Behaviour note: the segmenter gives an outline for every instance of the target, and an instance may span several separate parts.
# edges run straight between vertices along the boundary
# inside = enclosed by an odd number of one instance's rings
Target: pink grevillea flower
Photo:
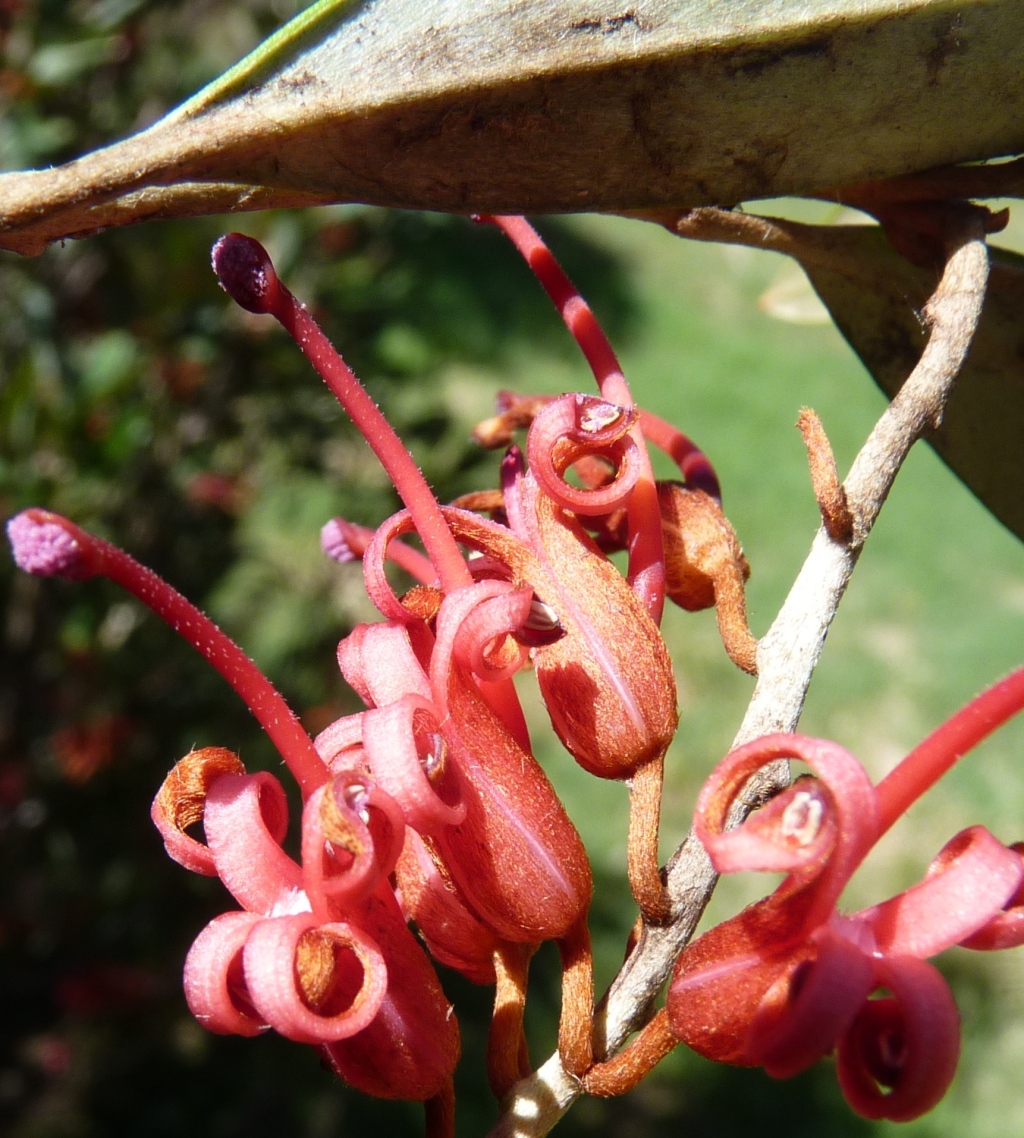
[[[855,757],[834,743],[798,735],[771,735],[736,749],[720,763],[700,793],[695,828],[719,873],[759,870],[788,874],[775,893],[700,937],[680,957],[668,992],[667,1017],[672,1035],[708,1057],[731,1063],[762,1066],[777,1078],[796,1074],[835,1049],[841,1088],[850,1105],[863,1116],[901,1121],[919,1116],[940,1101],[954,1076],[959,1053],[959,1016],[946,982],[927,960],[955,944],[994,949],[1024,942],[1021,902],[1024,864],[1019,847],[1006,847],[980,825],[961,831],[940,851],[920,884],[882,903],[848,916],[837,911],[840,894],[864,856],[906,808],[964,753],[1024,705],[1023,668],[978,697],[920,745],[876,787]],[[814,777],[800,779],[735,830],[724,829],[730,808],[749,777],[767,762],[796,758],[809,765]]]
[[[478,937],[467,959],[465,943],[445,943],[456,925],[465,933],[466,921],[436,921],[427,938],[451,960],[463,962],[474,979],[491,972],[481,961],[485,944],[532,946],[546,939],[557,939],[564,961],[563,1052],[570,1067],[582,1070],[590,1063],[589,1021],[593,1007],[586,915],[593,886],[584,847],[543,772],[530,753],[525,721],[509,677],[527,661],[528,649],[517,639],[530,625],[536,599],[527,582],[473,579],[447,516],[398,438],[306,311],[278,279],[264,250],[250,239],[234,233],[218,241],[212,258],[219,280],[233,298],[251,311],[274,315],[293,336],[374,449],[408,508],[403,523],[416,530],[426,547],[427,575],[438,586],[399,601],[389,587],[376,557],[367,552],[367,586],[386,622],[356,629],[338,650],[342,670],[369,710],[334,725],[317,740],[322,755],[340,763],[353,748],[378,783],[401,802],[408,826],[422,836],[433,863],[451,884],[451,890],[425,892],[407,882],[402,894],[425,922],[438,908],[418,904],[425,896],[459,906],[478,920],[491,937]],[[334,555],[346,556],[346,533],[339,523],[328,536]],[[408,858],[403,873],[427,869],[422,859]],[[382,563],[388,536],[374,537]],[[493,1080],[504,1088],[512,1068]],[[519,1038],[502,1052],[519,1053]]]
[[[648,920],[664,920],[669,908],[658,870],[657,836],[664,757],[678,723],[672,667],[658,628],[667,587],[676,601],[694,591],[680,571],[689,555],[681,534],[693,532],[701,507],[719,516],[722,525],[712,537],[699,537],[707,548],[729,535],[723,548],[741,599],[745,562],[715,500],[719,485],[708,462],[685,436],[636,408],[616,356],[591,311],[533,229],[522,218],[491,217],[523,255],[563,317],[591,366],[600,394],[520,400],[506,392],[496,417],[476,433],[488,445],[507,440],[515,426],[528,426],[525,459],[514,448],[503,463],[501,506],[507,526],[477,525],[473,534],[459,517],[449,519],[456,533],[515,580],[526,580],[556,618],[563,636],[532,649],[539,686],[557,735],[582,766],[600,777],[630,780],[628,871],[634,895]],[[644,436],[669,450],[691,485],[659,486],[654,478]],[[604,554],[613,547],[628,549],[627,578],[622,578]],[[743,618],[742,665],[753,671],[756,646]],[[701,506],[682,515],[674,500],[676,494]],[[565,477],[571,467],[583,485],[572,485]]]
[[[410,634],[427,634],[426,628],[394,622],[360,626],[339,645],[339,662],[345,677],[371,709],[359,715],[361,745],[369,768],[394,793],[403,793],[394,745],[376,734],[379,725],[402,718],[412,750],[418,716],[422,735],[432,748],[432,762],[407,764],[408,776],[418,782],[421,796],[416,812],[406,811],[409,827],[432,839],[455,886],[484,924],[503,940],[532,943],[565,937],[586,910],[592,887],[584,847],[535,759],[520,747],[455,658],[458,634],[484,603],[510,595],[495,581],[455,590],[440,604],[427,672],[417,657]],[[321,753],[341,762],[344,751],[330,755],[348,720],[334,725],[316,739]],[[483,630],[485,640],[494,639],[494,627]]]
[[[664,555],[665,595],[685,611],[698,611],[715,606],[724,646],[731,659],[744,670],[756,675],[756,643],[747,623],[744,584],[750,571],[735,533],[722,510],[718,478],[706,456],[680,430],[641,408],[637,408],[637,421],[644,439],[665,452],[678,466],[684,480],[658,480],[656,484]],[[505,390],[498,394],[498,414],[475,427],[474,438],[487,448],[509,446],[515,430],[529,428],[555,397],[518,394]],[[586,510],[577,515],[604,554],[630,549],[627,511],[621,507],[603,513]],[[578,480],[590,490],[604,489],[621,477],[608,460],[592,452],[582,454],[570,465]],[[495,508],[485,495],[469,495],[462,501],[477,509]]]
[[[421,536],[438,589],[423,607],[401,602],[390,589],[377,558],[367,552],[367,584],[370,595],[386,619],[384,625],[359,627],[338,649],[342,672],[370,709],[359,718],[358,732],[346,746],[360,745],[371,770],[391,794],[403,793],[410,826],[441,844],[465,842],[472,859],[453,850],[449,870],[462,889],[474,895],[478,912],[504,939],[534,941],[564,935],[585,911],[591,893],[590,874],[582,844],[542,771],[529,753],[521,710],[507,679],[527,658],[511,635],[529,623],[534,594],[523,583],[474,580],[453,534],[449,513],[440,507],[404,447],[306,311],[277,278],[264,250],[251,239],[232,233],[214,247],[214,265],[223,286],[243,307],[275,316],[295,338],[371,444],[408,507],[400,522]],[[424,769],[418,737],[437,737],[433,769]],[[343,722],[317,740],[322,752],[351,730]],[[397,524],[387,522],[372,542],[383,553]],[[506,871],[509,863],[517,865],[518,881]],[[397,753],[392,740],[405,738]]]
[[[574,326],[597,370],[601,396],[569,395],[543,406],[529,430],[526,465],[518,451],[511,452],[504,466],[500,503],[507,526],[452,507],[440,509],[442,518],[457,541],[483,555],[472,567],[473,588],[446,580],[428,547],[433,570],[410,566],[425,584],[436,578],[444,595],[444,605],[421,595],[414,610],[409,598],[396,598],[383,572],[391,540],[414,529],[423,534],[417,504],[408,499],[409,511],[387,522],[362,549],[368,593],[387,620],[406,625],[414,615],[426,620],[445,647],[438,658],[456,660],[454,672],[475,676],[477,689],[521,746],[525,740],[508,677],[532,657],[541,692],[560,740],[587,769],[602,776],[633,780],[629,873],[636,896],[648,914],[661,919],[667,911],[657,865],[657,819],[664,756],[678,722],[671,661],[658,630],[665,576],[658,497],[632,400],[610,348],[585,305],[532,230],[519,219],[496,219],[521,247],[542,255],[545,288],[557,281],[585,334]],[[629,532],[630,570],[625,580],[582,526],[581,518],[602,516],[624,511]],[[575,488],[563,478],[568,468],[590,459],[603,461],[615,474],[604,485]],[[443,679],[435,662],[429,668],[435,696],[442,704],[455,698],[469,715],[465,696],[474,686]],[[338,519],[325,536],[326,547],[336,556],[352,556],[353,529]],[[444,613],[445,635],[434,627]],[[409,557],[400,547],[393,559]],[[456,603],[456,587],[467,589]]]
[[[344,795],[342,788],[331,783],[315,791],[304,808],[303,843],[319,854],[308,868],[299,865],[280,848],[287,825],[287,806],[282,786],[270,773],[248,775],[231,752],[211,748],[189,754],[172,770],[153,804],[153,818],[171,856],[185,867],[220,879],[243,908],[215,918],[194,943],[185,966],[185,989],[190,1008],[203,1025],[216,1032],[252,1035],[272,1027],[287,1037],[306,1043],[334,1042],[364,1029],[380,1009],[387,985],[387,970],[380,951],[370,938],[339,918],[345,907],[337,903],[340,894],[361,901],[375,889],[387,867],[378,858],[338,857],[344,846],[327,847],[320,812],[324,794]],[[360,986],[347,1008],[325,1017],[312,1009],[314,984],[309,978],[327,949],[331,967],[361,975]],[[388,837],[395,848],[403,823],[395,806],[388,816]],[[202,823],[206,844],[188,835],[185,824]],[[348,824],[352,837],[367,826],[354,818]],[[336,963],[337,949],[346,949],[353,959]],[[325,877],[323,862],[329,858],[336,877]],[[292,968],[280,967],[289,952],[296,962]],[[338,812],[354,813],[347,803]],[[319,976],[315,986],[326,989]]]
[[[533,593],[494,580],[455,589],[441,600],[431,626],[407,620],[360,626],[338,646],[342,673],[371,710],[332,725],[316,741],[322,755],[335,763],[347,762],[356,739],[369,770],[404,800],[416,798],[416,809],[407,809],[407,844],[396,873],[403,904],[437,958],[477,981],[495,982],[498,958],[528,962],[513,946],[558,940],[565,968],[562,1043],[567,1062],[584,1069],[590,1063],[589,1029],[592,1001],[586,914],[593,886],[585,850],[554,791],[533,756],[523,748],[482,693],[474,675],[496,670],[494,660],[478,660],[488,645],[525,620]],[[396,763],[397,748],[383,733],[388,724],[401,725],[407,752],[428,754],[426,762]],[[499,1074],[490,1063],[492,1084],[500,1095],[520,1073],[518,1066]],[[525,971],[509,979],[525,999]],[[407,777],[418,786],[415,795],[398,781]],[[505,1042],[492,1040],[492,1049],[506,1053]],[[518,1057],[518,1038],[511,1052]]]
[[[215,1032],[253,1035],[271,1028],[294,1040],[320,1046],[333,1069],[358,1088],[377,1096],[426,1100],[435,1135],[451,1133],[451,1077],[459,1055],[458,1026],[431,964],[409,929],[388,880],[402,849],[407,813],[416,814],[416,797],[399,778],[394,787],[404,806],[380,787],[365,766],[340,764],[332,773],[277,691],[237,646],[172,588],[121,551],[57,515],[31,509],[10,520],[8,530],[18,565],[30,573],[75,579],[104,574],[133,593],[193,644],[244,698],[298,778],[304,793],[301,866],[281,849],[288,818],[283,788],[271,774],[248,775],[233,753],[217,747],[191,753],[171,771],[153,805],[153,817],[171,856],[192,871],[219,877],[243,908],[217,917],[196,939],[185,966],[185,991],[190,1008],[203,1024]],[[186,832],[201,822],[206,844]]]

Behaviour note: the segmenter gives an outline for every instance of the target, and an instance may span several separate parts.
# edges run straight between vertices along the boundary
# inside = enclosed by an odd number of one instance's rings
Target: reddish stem
[[[647,411],[639,408],[640,424],[644,437],[671,458],[678,466],[688,488],[702,490],[721,502],[720,484],[716,473],[709,459],[691,439],[670,423]]]
[[[554,303],[567,327],[579,345],[594,375],[603,398],[618,406],[633,407],[634,402],[616,355],[592,311],[532,226],[523,217],[486,215],[480,219],[493,222],[509,237]],[[630,497],[627,512],[629,528],[629,583],[656,623],[660,623],[665,597],[665,571],[660,512],[653,472],[639,425],[631,433],[641,458],[641,475]]]
[[[455,1138],[455,1095],[453,1082],[450,1078],[437,1094],[424,1102],[425,1116],[425,1138]]]
[[[77,543],[83,574],[105,576],[141,601],[195,648],[224,678],[245,702],[281,754],[307,797],[328,779],[329,773],[294,713],[274,686],[235,643],[189,601],[155,573],[115,546],[85,531],[59,515],[41,510],[29,510],[26,514],[39,525],[57,524]]]
[[[213,248],[213,265],[219,281],[233,299],[248,310],[273,315],[289,333],[349,415],[378,458],[412,516],[445,592],[473,582],[461,552],[446,524],[437,501],[423,475],[389,423],[309,313],[279,279],[265,250],[253,238],[233,233],[222,237]]]
[[[488,1082],[495,1097],[500,1101],[505,1097],[520,1077],[520,1054],[525,1037],[523,1020],[527,995],[529,962],[537,946],[526,944],[513,944],[502,941],[494,953],[494,965],[496,977],[495,1002],[487,1044],[486,1062]]]
[[[880,819],[879,836],[885,833],[906,810],[965,754],[1024,707],[1024,666],[979,695],[939,727],[907,755],[876,787]]]

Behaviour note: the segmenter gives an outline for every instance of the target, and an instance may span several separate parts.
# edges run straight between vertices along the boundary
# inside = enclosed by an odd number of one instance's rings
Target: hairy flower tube
[[[762,737],[734,750],[716,767],[699,796],[694,827],[718,872],[767,871],[787,874],[774,893],[696,939],[678,959],[664,1008],[630,1050],[588,1074],[588,1088],[597,1093],[620,1093],[678,1041],[717,1061],[761,1067],[777,1078],[792,1076],[835,1051],[840,1086],[851,1107],[865,1117],[906,1121],[927,1112],[943,1097],[955,1073],[960,1047],[959,1016],[946,982],[928,959],[957,944],[988,950],[1024,943],[1021,903],[1024,863],[1019,846],[1005,846],[983,827],[974,825],[953,837],[937,855],[920,884],[884,902],[850,915],[837,910],[840,895],[863,858],[900,815],[970,748],[1024,707],[1024,668],[984,692],[934,732],[875,787],[856,758],[836,743],[794,734]],[[730,810],[749,778],[764,764],[781,759],[798,759],[812,770],[735,829],[725,829]]]

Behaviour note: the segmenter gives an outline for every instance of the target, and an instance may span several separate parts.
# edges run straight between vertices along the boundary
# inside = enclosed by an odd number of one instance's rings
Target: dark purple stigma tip
[[[16,564],[24,571],[38,576],[56,576],[79,580],[90,575],[79,542],[61,525],[43,510],[27,510],[11,518],[7,524],[7,531]]]
[[[341,519],[335,518],[324,524],[321,530],[321,549],[326,556],[337,562],[346,563],[357,559],[345,535]]]
[[[278,277],[268,254],[257,240],[239,233],[228,233],[215,243],[212,250],[212,266],[221,286],[238,305],[252,313],[267,314],[272,312],[278,292]]]

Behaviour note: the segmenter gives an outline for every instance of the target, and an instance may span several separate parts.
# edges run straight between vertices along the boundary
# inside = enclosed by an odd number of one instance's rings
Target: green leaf
[[[321,0],[224,76],[148,131],[57,170],[0,176],[0,245],[31,254],[58,238],[155,217],[346,201],[457,211],[580,211],[728,203],[781,194],[816,194],[831,187],[1024,150],[1024,7],[1017,1],[804,0],[801,4],[740,0],[680,4],[674,0],[540,0],[512,5],[505,0]]]

